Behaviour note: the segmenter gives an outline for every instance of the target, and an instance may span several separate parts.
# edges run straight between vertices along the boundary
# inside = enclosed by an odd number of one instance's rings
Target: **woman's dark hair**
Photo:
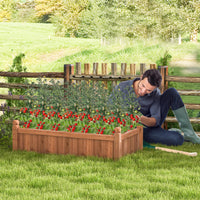
[[[142,77],[142,81],[144,78],[147,78],[149,83],[153,86],[155,86],[160,87],[162,79],[162,77],[159,71],[155,69],[148,69],[150,70],[146,70],[144,73]]]

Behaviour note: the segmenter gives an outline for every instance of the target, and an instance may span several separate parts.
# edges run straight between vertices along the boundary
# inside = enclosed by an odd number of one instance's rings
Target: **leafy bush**
[[[1,107],[3,111],[3,113],[4,114],[0,115],[0,144],[6,147],[11,148],[12,146],[12,124],[10,124],[6,123],[6,119],[8,118],[9,109],[8,111],[6,104],[1,104]]]
[[[164,55],[162,56],[164,57],[160,57],[160,59],[156,61],[157,66],[169,66],[169,61],[170,63],[172,56],[167,52],[169,51],[165,51]]]
[[[8,94],[11,96],[11,100],[7,100],[7,105],[10,106],[22,107],[24,102],[22,101],[17,100],[13,100],[12,97],[14,95],[23,95],[25,91],[25,89],[23,88],[9,88]],[[14,58],[13,63],[8,72],[26,72],[27,68],[23,66],[22,65],[22,60],[25,56],[25,54],[21,53],[19,55]],[[27,78],[21,77],[7,77],[8,84],[9,83],[14,83],[27,84],[28,82]]]

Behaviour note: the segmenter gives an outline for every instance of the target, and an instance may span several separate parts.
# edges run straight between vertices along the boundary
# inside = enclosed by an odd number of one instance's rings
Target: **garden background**
[[[122,1],[75,1],[53,0],[49,1],[41,0],[17,1],[8,0],[0,2],[0,71],[8,71],[13,63],[13,59],[21,53],[25,54],[22,64],[30,72],[62,72],[64,64],[103,62],[108,64],[113,63],[136,63],[139,72],[139,63],[154,63],[162,57],[167,50],[172,57],[169,67],[169,74],[184,76],[200,76],[200,36],[198,32],[200,24],[200,4],[199,0],[189,1],[174,0]],[[199,173],[200,169],[200,158],[168,153],[146,148],[138,153],[126,156],[117,161],[91,157],[87,158],[81,157],[57,155],[48,155],[26,152],[14,152],[10,149],[8,144],[0,144],[0,199],[168,199],[198,199],[200,195],[198,187],[200,183]],[[182,146],[171,148],[192,152],[194,151],[200,153],[199,145],[185,142]],[[176,84],[175,87],[179,89],[199,89],[199,84]],[[184,97],[184,102],[193,103],[199,103],[200,99],[196,97]],[[8,93],[7,89],[0,89],[0,93]],[[191,115],[199,116],[199,112],[190,112]],[[1,104],[6,103],[2,99]]]

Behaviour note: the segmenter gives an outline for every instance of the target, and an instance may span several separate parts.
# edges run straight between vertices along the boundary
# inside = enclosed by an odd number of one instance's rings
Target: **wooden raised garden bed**
[[[13,136],[13,150],[19,150],[32,151],[41,153],[62,154],[68,154],[80,156],[95,156],[114,159],[118,159],[125,155],[130,154],[143,149],[143,127],[139,126],[135,129],[122,134],[121,135],[120,128],[115,128],[115,135],[103,135],[84,133],[71,133],[63,131],[41,130],[36,129],[20,128],[18,120],[14,120],[12,132]]]

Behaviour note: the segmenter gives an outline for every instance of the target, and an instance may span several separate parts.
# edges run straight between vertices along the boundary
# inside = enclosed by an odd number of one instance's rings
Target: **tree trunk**
[[[197,29],[194,29],[190,36],[190,41],[193,42],[197,42],[197,33],[198,33]]]
[[[181,43],[182,37],[181,39],[181,34],[179,34],[178,42],[179,46]]]

